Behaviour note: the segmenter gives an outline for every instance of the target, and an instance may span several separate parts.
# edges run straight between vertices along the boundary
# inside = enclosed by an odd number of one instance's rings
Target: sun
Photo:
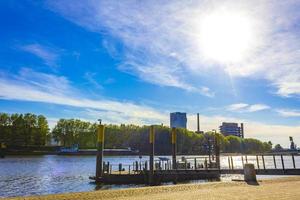
[[[200,27],[199,34],[200,41],[199,41],[201,50],[205,57],[212,60],[222,63],[232,63],[242,61],[247,55],[251,49],[251,45],[254,41],[253,36],[253,30],[251,24],[251,20],[246,16],[240,13],[232,13],[216,12],[203,17]]]

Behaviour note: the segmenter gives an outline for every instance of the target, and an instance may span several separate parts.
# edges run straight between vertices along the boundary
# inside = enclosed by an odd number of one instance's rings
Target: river
[[[4,159],[0,159],[0,197],[29,196],[34,195],[73,192],[89,191],[101,189],[115,189],[131,187],[139,187],[142,185],[123,185],[119,186],[115,185],[107,186],[98,186],[89,181],[89,176],[93,176],[95,173],[95,156],[64,156],[46,155],[44,156],[9,156]],[[112,157],[105,157],[105,161],[108,161],[116,166],[118,163],[129,164],[140,160],[138,156],[130,156]],[[266,168],[274,168],[273,158],[271,157],[265,157]],[[241,178],[241,175],[223,175],[220,181],[230,181],[233,177],[237,178]],[[241,157],[239,156],[234,157],[235,168],[242,167]],[[228,168],[228,161],[227,157],[221,157],[221,164],[222,168]],[[285,168],[292,168],[292,161],[289,156],[285,158]],[[282,167],[279,155],[276,160],[278,169]],[[254,157],[248,157],[248,162],[252,163],[256,163],[256,158]],[[296,156],[296,166],[300,168],[300,157]],[[141,160],[144,161],[148,159],[148,156],[143,156]],[[197,181],[201,183],[206,181]]]

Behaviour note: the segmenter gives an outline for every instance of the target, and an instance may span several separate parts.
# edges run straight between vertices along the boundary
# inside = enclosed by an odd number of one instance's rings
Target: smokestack
[[[241,138],[244,138],[244,127],[242,122],[241,125]]]
[[[197,132],[200,133],[200,124],[199,113],[197,113]]]

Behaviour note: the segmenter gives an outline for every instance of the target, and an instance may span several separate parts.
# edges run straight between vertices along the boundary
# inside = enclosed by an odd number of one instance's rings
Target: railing
[[[131,164],[125,164],[121,163],[117,164],[112,164],[109,162],[103,162],[103,173],[106,174],[136,174],[144,172],[149,170],[149,162],[147,161],[135,161]],[[218,167],[215,161],[215,158],[211,158],[203,156],[201,157],[183,157],[176,162],[176,170],[201,170],[206,170],[214,168],[214,169]],[[157,171],[164,171],[175,170],[175,169],[172,168],[173,164],[171,159],[167,159],[163,160],[159,159],[155,159],[154,162],[154,170]]]

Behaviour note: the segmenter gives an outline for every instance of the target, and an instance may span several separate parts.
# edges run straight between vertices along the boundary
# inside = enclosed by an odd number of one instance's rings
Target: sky
[[[9,0],[0,2],[0,112],[13,113],[32,113],[46,115],[52,128],[59,118],[75,118],[95,122],[100,118],[106,123],[121,124],[137,124],[141,125],[162,124],[169,125],[169,113],[178,111],[188,113],[188,129],[196,131],[196,113],[200,113],[201,130],[207,131],[218,128],[222,122],[244,122],[245,136],[288,146],[289,142],[288,136],[293,136],[296,143],[300,144],[300,0],[277,1],[273,0],[234,1],[230,0],[167,1],[163,0],[130,1],[72,0],[50,1],[19,1]]]

